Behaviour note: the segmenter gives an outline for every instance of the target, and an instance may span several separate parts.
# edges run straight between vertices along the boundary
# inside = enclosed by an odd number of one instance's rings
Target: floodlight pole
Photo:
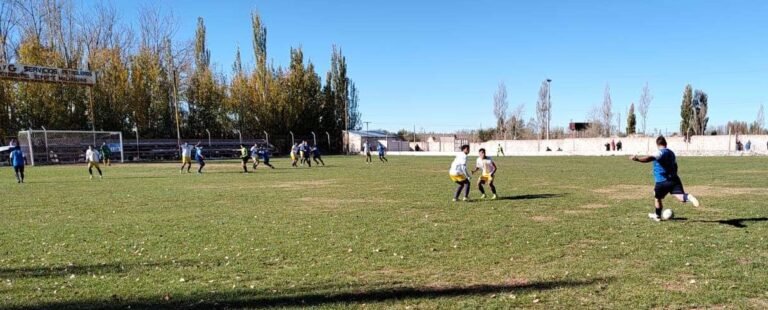
[[[265,131],[262,132],[265,134],[266,140],[267,148],[269,148],[269,136],[267,132]]]
[[[234,130],[238,133],[239,139],[239,141],[242,145],[242,138],[241,131],[237,129]]]
[[[44,133],[44,137],[45,149],[47,161],[50,165],[50,158],[48,142],[47,130],[46,129],[44,126],[41,126],[42,129]]]
[[[312,130],[311,135],[312,133],[313,137],[314,146],[317,146],[317,142],[316,135]]]
[[[136,124],[133,129],[134,133],[135,131],[136,141],[136,156],[135,160],[139,160],[140,159],[139,142],[139,134],[138,127]]]
[[[291,136],[292,146],[295,144],[295,140],[294,133],[291,131],[289,131],[289,132]]]
[[[326,133],[328,140],[328,149],[329,147],[328,151],[330,151],[331,145],[331,140],[330,135],[328,131],[324,132]]]
[[[211,147],[211,135],[209,130],[207,129],[204,130],[207,132],[208,140],[209,147]]]
[[[549,140],[550,129],[551,109],[551,85],[552,79],[547,78],[549,79],[545,80],[547,81],[547,93],[548,97],[547,102],[547,106],[546,133],[546,140]]]

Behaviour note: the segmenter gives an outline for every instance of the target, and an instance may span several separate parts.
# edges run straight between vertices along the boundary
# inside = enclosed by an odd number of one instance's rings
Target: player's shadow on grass
[[[716,220],[706,221],[708,220],[697,221],[695,222],[708,223],[715,223],[732,226],[736,228],[746,228],[747,226],[744,222],[763,222],[768,221],[768,217],[761,217],[757,218],[741,218],[721,220]]]
[[[526,200],[541,199],[556,198],[565,196],[565,194],[558,194],[547,193],[543,194],[535,194],[519,195],[513,196],[499,197],[498,200]]]
[[[265,291],[251,291],[239,290],[222,292],[196,293],[180,296],[169,296],[168,300],[160,296],[147,297],[124,300],[114,294],[112,299],[52,302],[11,307],[5,309],[94,309],[199,309],[244,309],[286,307],[297,307],[344,306],[374,303],[395,302],[404,300],[467,297],[495,294],[536,292],[564,288],[601,284],[601,288],[608,282],[612,281],[611,277],[579,281],[575,280],[564,280],[511,284],[483,284],[464,286],[397,287],[366,290],[353,290],[344,292],[332,291],[326,293],[320,292],[307,292],[287,290],[280,290],[284,295],[265,295]]]
[[[41,267],[0,268],[0,278],[4,279],[17,278],[35,278],[58,277],[66,277],[72,275],[103,275],[123,273],[123,272],[139,270],[146,270],[158,268],[166,268],[192,266],[196,263],[193,261],[185,261],[146,263],[114,263],[86,265],[72,265]]]

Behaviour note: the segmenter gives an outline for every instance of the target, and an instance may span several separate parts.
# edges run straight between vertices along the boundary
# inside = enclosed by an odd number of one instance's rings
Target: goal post
[[[90,145],[99,150],[105,142],[111,152],[111,161],[117,161],[124,162],[123,141],[122,132],[116,131],[81,131],[59,130],[27,130],[18,132],[18,142],[30,165],[61,164],[84,162],[85,149]]]

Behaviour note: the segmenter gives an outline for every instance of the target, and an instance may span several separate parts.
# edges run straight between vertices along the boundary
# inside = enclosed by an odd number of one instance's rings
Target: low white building
[[[362,152],[363,144],[367,141],[371,147],[372,151],[375,150],[378,143],[382,143],[388,151],[398,152],[409,151],[411,150],[408,142],[403,140],[398,136],[382,130],[373,130],[369,131],[344,131],[343,138],[346,146],[347,142],[351,153],[358,153]]]

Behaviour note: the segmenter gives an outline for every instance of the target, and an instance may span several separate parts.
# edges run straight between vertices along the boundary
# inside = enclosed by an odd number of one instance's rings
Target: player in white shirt
[[[94,167],[98,170],[99,178],[103,178],[103,175],[99,165],[100,159],[100,155],[99,151],[93,148],[93,146],[89,145],[85,155],[86,162],[88,163],[88,170],[90,175],[90,179],[93,179],[93,175],[92,170]]]
[[[185,142],[184,144],[180,146],[180,150],[182,161],[182,165],[179,173],[183,173],[185,165],[186,167],[187,165],[187,173],[192,173],[190,172],[192,161],[192,154],[193,146],[192,146]]]
[[[463,189],[464,191],[464,196],[462,200],[467,202],[470,188],[470,174],[467,168],[467,155],[469,152],[469,145],[463,145],[461,148],[461,153],[458,154],[452,163],[449,172],[450,179],[457,184],[458,184],[453,201],[458,201],[460,195]]]
[[[477,170],[482,170],[482,174],[478,181],[478,188],[482,195],[481,196],[482,200],[486,198],[485,190],[484,189],[483,184],[488,184],[493,194],[492,199],[497,199],[496,186],[495,188],[494,181],[495,173],[497,169],[495,162],[491,158],[486,155],[486,150],[482,148],[479,151],[479,155],[477,159],[475,169],[471,172],[474,174]]]
[[[371,164],[372,162],[371,153],[371,149],[369,144],[366,140],[363,145],[363,150],[366,157],[366,162],[367,164]]]

